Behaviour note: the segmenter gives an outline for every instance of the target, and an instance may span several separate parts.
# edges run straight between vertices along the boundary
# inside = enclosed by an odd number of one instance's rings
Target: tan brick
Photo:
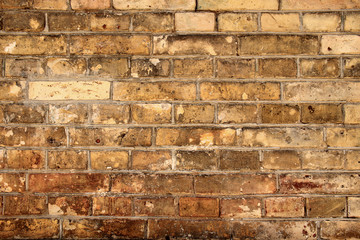
[[[54,0],[50,2],[47,0],[34,0],[33,5],[34,8],[36,9],[40,9],[57,10],[67,10],[68,8],[67,0]]]
[[[165,151],[158,150],[154,151],[133,151],[132,154],[132,169],[139,170],[148,170],[155,171],[166,170],[170,170],[172,167],[172,159],[171,152],[169,151]]]
[[[360,58],[353,58],[349,59],[345,59],[344,66],[344,77],[357,78],[359,78],[360,76]]]
[[[319,148],[327,146],[323,140],[323,133],[322,129],[300,128],[244,128],[242,131],[242,135],[240,139],[240,145],[248,147],[291,147],[296,148],[317,147]]]
[[[2,0],[0,3],[0,9],[26,9],[30,8],[32,4],[32,0]]]
[[[299,153],[301,160],[302,158],[303,169],[342,169],[344,168],[345,158],[345,154],[341,151],[333,151],[329,150],[331,151],[324,151],[326,152],[318,151],[304,151]]]
[[[113,100],[130,101],[146,101],[169,100],[195,100],[196,96],[196,88],[194,83],[170,82],[114,82],[113,91]]]
[[[92,105],[92,122],[95,124],[125,124],[129,122],[130,112],[130,107],[127,105],[105,104],[96,104]]]
[[[46,196],[39,196],[23,195],[21,196],[6,196],[5,199],[5,208],[4,215],[40,215],[48,213],[47,212]]]
[[[151,146],[151,128],[69,128],[70,141],[70,145],[75,146]]]
[[[112,180],[112,187],[111,191],[118,193],[131,193],[154,194],[168,195],[175,194],[186,194],[193,193],[193,178],[188,175],[182,175],[154,174],[150,175],[146,174],[121,174],[116,176]]]
[[[101,58],[90,58],[89,61],[89,65],[90,75],[94,75],[94,76],[115,78],[118,77],[128,77],[130,73],[130,70],[128,64],[128,60],[125,58],[103,58],[99,57]]]
[[[360,152],[358,151],[350,151],[346,153],[346,160],[347,164],[346,165],[346,169],[351,170],[356,170],[360,169]]]
[[[45,16],[43,13],[29,12],[5,12],[2,16],[2,21],[3,29],[6,31],[15,31],[36,32],[40,32],[44,30],[45,24]]]
[[[35,100],[96,100],[109,99],[110,95],[110,82],[104,81],[93,81],[91,82],[81,81],[61,82],[48,81],[44,82],[29,82],[29,98]]]
[[[301,54],[312,55],[317,55],[319,50],[319,44],[317,36],[307,35],[276,35],[278,36],[270,35],[251,35],[249,36],[240,36],[239,53],[241,55],[287,55],[292,54],[297,55]]]
[[[154,54],[165,55],[236,55],[236,40],[233,36],[213,35],[165,35],[161,36],[154,36]],[[1,47],[1,41],[0,44]]]
[[[360,14],[357,12],[350,13],[352,12],[345,14],[344,26],[344,30],[347,31],[352,32],[356,32],[360,31]]]
[[[297,105],[290,105],[270,104],[264,104],[266,105],[262,105],[261,111],[262,113],[261,118],[263,123],[285,124],[295,123],[299,123],[300,119],[300,107]]]
[[[265,1],[251,0],[199,0],[197,7],[198,10],[226,11],[247,10],[277,10],[278,8],[278,2],[274,0]]]
[[[25,190],[25,176],[24,174],[16,173],[1,173],[0,176],[0,192],[24,192]]]
[[[132,122],[140,124],[141,123],[147,123],[151,124],[162,123],[171,123],[171,104],[133,104],[131,106]]]
[[[257,115],[258,111],[256,105],[232,104],[220,104],[218,107],[218,119],[219,123],[255,123],[257,122]]]
[[[334,13],[305,13],[303,16],[303,30],[307,32],[335,32],[340,30],[341,18],[342,17],[338,14]]]
[[[300,21],[299,14],[295,13],[285,13],[287,14],[281,13],[262,13],[261,16],[261,29],[262,31],[271,32],[298,32],[300,29]]]
[[[176,215],[176,211],[177,205],[174,199],[175,198],[168,197],[166,198],[147,198],[135,199],[134,201],[134,205],[135,215],[138,216],[174,216]]]
[[[4,105],[4,117],[7,123],[45,123],[46,119],[45,118],[46,111],[45,106],[37,105],[25,105],[7,104],[9,105]]]
[[[254,78],[255,76],[255,60],[253,59],[218,59],[217,62],[217,77],[220,78]]]
[[[61,32],[66,31],[87,31],[90,29],[89,26],[89,17],[87,14],[81,13],[49,13],[48,16],[48,21],[49,31]]]
[[[354,35],[325,35],[321,37],[321,54],[359,54],[360,52],[360,36]]]
[[[314,9],[322,10],[326,10],[347,9],[358,8],[360,7],[360,3],[358,1],[346,0],[341,1],[333,0],[328,0],[324,1],[320,0],[305,1],[289,0],[284,0],[284,2],[282,2],[282,9],[285,10],[316,10]]]
[[[0,105],[0,123],[5,123],[6,119],[5,121],[4,111],[4,107],[6,107],[4,105]]]
[[[90,201],[89,197],[83,196],[58,196],[56,197],[49,197],[48,204],[48,213],[51,215],[61,215],[80,216],[84,216],[89,215],[90,207]]]
[[[313,197],[311,198],[307,198],[306,201],[307,216],[311,218],[318,217],[326,218],[333,217],[344,217],[345,213],[346,198],[342,197]]]
[[[214,106],[209,104],[203,105],[198,105],[182,104],[180,105],[175,105],[175,119],[176,123],[213,123],[214,121],[215,110]]]
[[[259,83],[255,82],[247,83],[221,82],[204,82],[200,84],[200,94],[202,100],[241,100],[245,101],[258,100],[276,100],[280,99],[280,85],[277,83]]]
[[[65,77],[63,78],[72,77],[81,77],[85,76],[86,72],[86,60],[83,58],[48,58],[47,61],[46,65],[47,75],[51,77]]]
[[[133,22],[133,31],[138,32],[172,32],[174,29],[174,18],[172,14],[168,13],[137,13],[134,15]]]
[[[109,55],[128,54],[135,54],[148,55],[150,50],[150,37],[145,35],[133,35],[129,36],[125,35],[80,35],[78,36],[72,36],[70,43],[70,53],[77,55],[88,55],[105,54]],[[0,45],[1,47],[1,40]]]
[[[181,217],[218,217],[219,215],[219,199],[211,198],[197,198],[185,197],[179,199],[179,213]]]
[[[176,169],[181,170],[216,170],[217,168],[218,156],[217,152],[211,151],[177,151],[176,154]]]
[[[50,105],[49,108],[49,122],[52,123],[66,124],[69,123],[83,123],[87,122],[88,116],[87,106],[83,104],[70,104],[66,105]]]
[[[131,214],[131,200],[130,198],[120,197],[94,197],[93,200],[93,215],[98,216],[98,215],[115,216],[130,216]]]
[[[12,169],[41,169],[45,167],[45,153],[44,151],[36,150],[12,150],[8,149],[6,153],[6,167]]]
[[[255,194],[276,193],[276,180],[274,175],[255,175],[245,174],[241,175],[233,174],[227,175],[204,175],[195,177],[195,188],[196,194],[215,195],[232,195],[251,194]]]
[[[325,239],[356,239],[360,238],[360,229],[359,225],[360,225],[359,221],[323,221],[320,226],[321,232],[321,237]]]
[[[86,10],[101,9],[106,9],[110,8],[110,0],[95,1],[91,0],[71,0],[71,8],[75,10],[81,10],[88,9]]]
[[[296,60],[294,59],[259,59],[259,66],[258,75],[263,78],[296,78],[297,74],[297,67]]]
[[[339,60],[335,58],[330,58],[332,59],[301,59],[300,62],[301,76],[307,78],[336,78],[340,76]]]
[[[266,198],[264,202],[265,202],[265,216],[268,217],[304,217],[304,198],[300,197],[273,197],[271,198]]]
[[[342,123],[343,121],[342,105],[340,104],[302,104],[301,118],[301,122],[306,123]]]
[[[25,96],[25,85],[26,85],[24,81],[1,81],[0,84],[0,100],[4,100],[15,101],[23,100]]]
[[[257,31],[258,26],[257,23],[257,14],[247,13],[222,13],[218,15],[218,30],[221,32],[248,32]]]
[[[60,224],[58,219],[4,219],[0,221],[0,238],[7,239],[5,238],[13,239],[18,238],[33,239],[59,238],[59,226]]]
[[[220,206],[220,217],[225,218],[261,218],[261,203],[260,199],[254,198],[241,198],[239,199],[221,199]]]
[[[259,153],[256,151],[239,151],[221,150],[219,155],[220,159],[220,164],[219,169],[223,171],[260,171],[261,164],[259,156]]]
[[[358,128],[343,128],[340,127],[336,128],[328,128],[326,129],[327,141],[328,146],[333,147],[360,147],[360,138],[359,140],[360,129]]]
[[[73,193],[99,192],[107,192],[109,187],[109,176],[102,174],[95,174],[77,173],[76,174],[70,173],[64,174],[52,173],[43,174],[29,174],[29,192],[50,193],[50,192]]]
[[[213,67],[212,60],[210,59],[175,59],[174,62],[174,75],[175,77],[184,78],[212,78],[213,74]]]
[[[214,13],[206,12],[186,12],[182,13],[175,13],[175,27],[176,31],[183,32],[189,31],[189,32],[193,31],[204,32],[210,32],[215,30],[215,15]]]
[[[23,78],[37,78],[44,77],[45,75],[45,67],[44,62],[40,59],[6,59],[5,66],[5,75],[6,77]]]
[[[298,152],[290,150],[279,150],[275,151],[264,151],[263,156],[263,169],[280,170],[288,169],[293,170],[300,169],[301,167],[301,161]]]
[[[87,152],[85,151],[49,151],[48,154],[48,165],[50,169],[87,169],[88,161],[87,156]]]
[[[358,197],[348,197],[348,211],[349,217],[360,217],[360,198]]]
[[[102,31],[100,32],[111,31],[113,32],[118,31],[128,31],[130,27],[130,16],[128,15],[116,14],[102,13],[98,13],[96,14],[92,14],[90,17],[90,30],[93,31]]]
[[[91,151],[91,168],[97,170],[104,170],[123,169],[127,169],[128,167],[129,155],[127,151],[103,151],[99,152],[95,151]]]
[[[130,0],[113,0],[113,2],[115,9],[126,10],[195,10],[195,1],[193,0],[140,0],[136,1]]]
[[[152,58],[150,59],[133,59],[131,62],[131,76],[135,78],[144,77],[168,77],[170,74],[170,61],[165,59]]]

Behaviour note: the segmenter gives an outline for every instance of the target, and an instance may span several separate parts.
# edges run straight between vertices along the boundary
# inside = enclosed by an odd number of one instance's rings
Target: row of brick
[[[221,13],[217,15],[211,12],[163,13],[138,13],[134,14],[130,13],[94,13],[90,14],[80,13],[50,13],[46,14],[42,12],[3,12],[0,29],[7,32],[37,32],[48,31],[52,32],[81,31],[108,32],[128,31],[141,32],[194,32],[212,32],[216,31],[223,32],[344,32],[360,32],[360,13],[356,12],[345,12],[343,24],[341,14],[337,12],[329,13],[305,13],[301,15],[298,13],[264,13],[260,14],[256,13]],[[258,17],[261,21],[258,25]]]

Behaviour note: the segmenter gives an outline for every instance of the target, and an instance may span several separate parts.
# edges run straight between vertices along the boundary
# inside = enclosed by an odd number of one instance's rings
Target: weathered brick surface
[[[213,123],[214,121],[214,117],[215,111],[214,106],[210,105],[187,105],[184,104],[180,105],[176,105],[175,108],[175,121],[178,123]]]
[[[254,198],[227,199],[226,197],[226,199],[222,199],[220,203],[220,216],[223,218],[261,218],[261,203],[260,199]]]
[[[170,170],[172,165],[172,157],[170,152],[168,151],[162,151],[159,150],[155,151],[136,151],[132,152],[132,169],[141,170],[154,170],[152,171],[161,170]]]
[[[133,21],[133,27],[134,31],[139,32],[172,32],[174,29],[174,18],[172,14],[166,13],[138,13],[134,16]]]
[[[285,0],[282,4],[282,9],[287,10],[311,10],[309,9],[316,10],[331,10],[344,9],[348,9],[359,8],[360,4],[356,1],[347,0],[341,1],[331,0],[323,1],[319,0],[305,1],[300,2],[295,0]]]
[[[303,217],[304,215],[304,199],[300,197],[292,198],[278,197],[276,198],[266,198],[264,202],[265,202],[265,208],[266,214],[264,214],[268,217]]]
[[[59,225],[60,223],[58,219],[43,219],[4,219],[0,220],[0,237],[4,239],[24,238],[27,239],[34,239],[59,238]]]
[[[185,217],[215,217],[219,216],[219,199],[211,198],[180,198],[179,203],[179,208],[180,216]]]
[[[7,150],[6,154],[5,163],[5,168],[14,169],[41,169],[45,167],[45,153],[44,151],[36,150]]]
[[[176,13],[175,16],[175,27],[176,31],[183,32],[190,31],[207,32],[214,31],[215,27],[215,14],[213,13],[202,12],[198,13]]]
[[[164,198],[142,198],[134,200],[135,215],[138,216],[175,216],[176,212],[177,205],[174,198],[168,197]]]
[[[129,156],[127,151],[92,151],[91,154],[91,165],[92,169],[99,170],[104,170],[123,169],[127,169],[128,167],[128,160]]]
[[[303,15],[303,27],[305,31],[310,32],[335,32],[340,30],[341,20],[341,16],[337,13],[308,13]]]
[[[125,10],[152,10],[150,9],[159,10],[195,10],[195,1],[193,0],[142,0],[138,1],[126,0],[125,1],[121,0],[114,0],[113,2],[114,6],[116,9]]]
[[[45,214],[47,213],[46,198],[47,197],[41,196],[34,196],[26,195],[24,196],[6,196],[5,201],[6,208],[4,212],[4,215],[40,215]]]
[[[275,32],[298,32],[300,28],[300,21],[299,14],[295,13],[281,14],[265,13],[261,15],[261,29],[262,31]]]
[[[176,168],[180,170],[215,170],[217,167],[218,158],[216,153],[213,151],[178,151],[176,154]]]
[[[307,198],[306,201],[307,216],[310,217],[343,217],[345,214],[345,209],[346,199],[342,197],[331,198],[327,197],[328,198],[322,197],[316,197],[312,198]]]
[[[59,215],[80,216],[85,216],[89,214],[90,208],[90,198],[85,196],[59,196],[55,197],[49,197],[48,202],[48,213],[51,215]]]
[[[321,237],[325,238],[326,239],[355,239],[360,238],[360,234],[359,221],[324,221],[322,222],[321,223]]]
[[[278,2],[274,0],[270,0],[265,2],[256,0],[247,1],[245,0],[236,1],[238,0],[219,0],[221,1],[213,0],[200,0],[198,3],[198,9],[201,10],[221,10],[219,11],[230,10],[228,11],[235,10],[274,10],[278,9]]]
[[[246,14],[228,13],[218,14],[218,27],[219,31],[226,32],[247,32],[256,31],[258,27],[257,26],[257,18],[256,14]]]
[[[129,30],[130,24],[130,16],[128,15],[116,14],[111,14],[104,12],[106,13],[100,13],[92,14],[90,17],[90,30],[93,31],[112,31],[110,32],[117,31],[125,31]]]
[[[87,122],[88,117],[88,113],[87,106],[83,104],[70,104],[68,105],[50,105],[49,108],[49,122],[52,123],[62,124],[77,123],[83,123]]]
[[[48,153],[48,164],[49,168],[54,169],[86,169],[87,167],[87,152],[85,151],[51,151],[49,152]]]
[[[332,59],[303,59],[300,61],[301,75],[302,76],[306,78],[332,78],[339,77],[340,73],[339,64],[339,60],[335,58],[330,58]]]
[[[9,12],[5,12],[2,17],[2,21],[3,27],[5,31],[16,32],[20,31],[31,32],[40,32],[44,30],[45,24],[45,15],[41,13],[29,13]]]
[[[127,216],[131,215],[131,199],[127,198],[119,197],[97,197],[93,198],[93,215],[101,215],[120,216]]]

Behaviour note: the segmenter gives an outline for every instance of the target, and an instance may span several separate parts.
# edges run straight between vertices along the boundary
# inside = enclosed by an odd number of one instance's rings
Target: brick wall
[[[162,239],[177,238],[200,239],[216,238],[253,239],[360,239],[360,0],[74,0],[1,0],[0,73],[0,238],[137,238]]]

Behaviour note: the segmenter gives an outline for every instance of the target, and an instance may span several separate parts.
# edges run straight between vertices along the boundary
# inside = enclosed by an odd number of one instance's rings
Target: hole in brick
[[[48,143],[53,144],[57,141],[53,138],[51,137],[50,137],[47,139]]]
[[[170,237],[169,236],[165,236],[165,238],[166,240],[170,240]]]
[[[332,48],[330,47],[328,47],[328,51],[332,51]]]
[[[310,113],[314,113],[315,111],[315,110],[312,106],[308,106],[309,111]]]
[[[105,28],[106,30],[107,25],[105,24],[102,26],[104,30]]]
[[[96,139],[95,141],[98,145],[101,141],[100,139]]]

